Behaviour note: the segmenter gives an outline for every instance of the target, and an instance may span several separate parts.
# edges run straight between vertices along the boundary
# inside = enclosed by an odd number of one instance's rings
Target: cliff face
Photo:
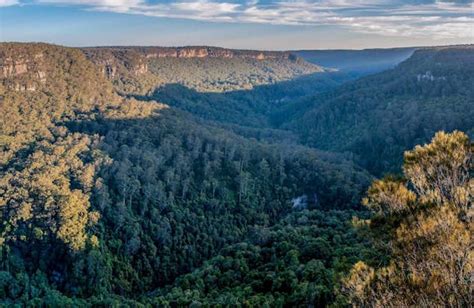
[[[91,61],[97,65],[98,65],[103,74],[109,79],[113,79],[120,75],[121,76],[128,73],[137,76],[148,72],[148,66],[146,56],[140,53],[135,50],[129,49],[99,48],[86,48],[82,50]]]
[[[96,102],[110,98],[113,90],[112,86],[108,80],[102,76],[99,68],[86,58],[83,52],[75,48],[70,48],[40,43],[0,43],[0,96],[7,98],[11,96],[25,97],[34,93],[34,97],[53,96],[56,102],[66,102],[83,106],[89,104],[94,105]]]
[[[19,52],[11,47],[10,45],[2,45],[0,49],[0,75],[1,83],[9,89],[19,91],[35,91],[39,84],[45,84],[47,79],[47,74],[44,67],[44,55],[41,51],[25,52]]]
[[[27,72],[28,70],[28,60],[18,59],[20,60],[15,60],[10,57],[9,57],[4,60],[4,63],[0,64],[0,71],[2,71],[2,77],[7,77],[19,75]],[[42,56],[41,54],[38,55]]]
[[[285,59],[294,60],[295,58],[288,52],[266,51],[244,50],[238,50],[215,47],[195,46],[189,47],[109,47],[89,48],[83,49],[89,52],[101,50],[116,53],[134,52],[143,56],[146,58],[207,58],[205,57],[214,58],[247,58],[259,60],[272,59]]]
[[[126,61],[121,63],[119,63],[115,58],[111,58],[101,59],[93,62],[98,65],[104,75],[109,79],[114,79],[117,75],[119,70],[119,66],[123,65],[126,69],[132,73],[132,75],[137,76],[144,74],[148,72],[148,64],[140,59],[141,60],[136,63]]]

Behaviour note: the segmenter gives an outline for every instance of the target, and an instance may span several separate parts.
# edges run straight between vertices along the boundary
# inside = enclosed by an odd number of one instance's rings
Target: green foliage
[[[430,144],[419,146],[405,154],[404,173],[410,185],[389,179],[375,182],[368,193],[368,206],[377,212],[368,228],[376,239],[381,232],[385,232],[391,259],[387,266],[375,269],[362,262],[358,262],[344,281],[342,290],[347,294],[350,301],[354,306],[388,306],[392,307],[419,306],[468,306],[473,302],[472,285],[471,281],[474,264],[472,245],[473,241],[472,215],[474,195],[473,176],[474,166],[473,145],[465,134],[457,131],[451,134],[437,133]],[[383,212],[377,209],[388,209]]]
[[[439,130],[450,131],[457,129],[472,135],[474,124],[473,92],[474,74],[474,55],[472,46],[422,49],[416,51],[410,58],[391,70],[363,78],[340,87],[334,91],[292,105],[292,108],[299,110],[295,117],[291,117],[284,126],[298,133],[306,144],[322,149],[341,152],[350,152],[356,155],[356,160],[373,173],[379,175],[385,172],[399,172],[404,151],[427,141]]]
[[[203,59],[147,58],[141,48],[74,49],[42,44],[4,44],[0,46],[2,63],[0,90],[2,109],[0,116],[0,298],[2,305],[57,306],[312,306],[343,306],[350,297],[339,294],[340,280],[354,264],[371,277],[377,272],[362,264],[388,264],[387,255],[393,253],[387,245],[368,247],[373,243],[356,234],[349,221],[353,215],[358,226],[377,227],[387,231],[401,221],[397,217],[419,202],[420,191],[411,192],[405,181],[395,178],[374,183],[366,201],[369,208],[390,219],[375,218],[369,221],[367,212],[360,210],[359,202],[371,179],[370,174],[355,164],[351,154],[337,154],[303,146],[295,134],[300,134],[308,144],[315,145],[302,129],[312,134],[314,125],[289,131],[276,128],[289,119],[308,119],[314,101],[306,95],[330,98],[340,92],[322,93],[353,77],[342,74],[317,73],[278,83],[301,74],[313,73],[317,68],[298,59],[214,58]],[[428,96],[446,114],[467,116],[465,97],[471,94],[457,74],[470,70],[470,66],[455,66],[465,54],[442,51],[440,71],[432,70],[434,77],[452,68],[446,79],[451,89],[428,90],[427,85],[413,88],[408,82],[402,96],[425,101]],[[446,200],[446,189],[437,190],[428,184],[432,174],[411,182],[430,196],[430,203],[440,199],[459,204],[471,198],[461,189]],[[339,135],[339,129],[326,133],[321,129],[322,142],[320,147],[346,151],[345,144],[356,154],[352,132]],[[446,159],[441,156],[430,157],[430,149],[407,154],[406,175],[416,173],[420,165],[425,169]],[[369,89],[367,79],[343,86],[346,90],[362,86],[381,98],[394,88],[390,83],[397,70],[379,79],[380,92]],[[422,137],[406,138],[402,129],[393,142],[397,152]],[[369,157],[384,171],[396,168],[396,160],[379,160],[373,152]],[[338,113],[339,103],[335,104],[335,111],[325,106],[345,130],[348,122]],[[443,148],[447,154],[457,153],[456,143]],[[461,118],[463,125],[472,130],[472,121]],[[447,167],[445,182],[454,177]],[[365,127],[367,135],[376,136],[377,132]],[[382,240],[393,234],[380,232]],[[453,96],[459,97],[459,105],[454,104]],[[428,60],[422,68],[432,65]],[[456,174],[467,177],[465,171]]]
[[[259,85],[270,84],[291,79],[301,75],[316,73],[324,71],[319,67],[292,56],[288,56],[283,54],[264,59],[257,59],[260,52],[252,51],[240,51],[247,55],[232,57],[160,57],[155,55],[165,50],[150,48],[123,48],[119,47],[105,48],[88,48],[82,49],[90,59],[101,67],[104,74],[110,78],[118,91],[125,94],[146,94],[154,91],[156,87],[168,84],[178,84],[200,92],[223,92],[237,90],[248,90]],[[190,51],[200,48],[189,47]]]
[[[348,222],[354,211],[315,211],[293,212],[271,228],[261,227],[253,228],[245,242],[229,246],[223,249],[218,256],[208,261],[201,267],[190,274],[180,277],[173,285],[158,291],[159,295],[147,301],[152,304],[171,305],[190,305],[194,302],[205,306],[228,305],[254,305],[271,307],[292,306],[309,306],[325,307],[335,301],[333,289],[338,288],[338,279],[356,260],[370,258],[369,247],[356,234]]]
[[[137,299],[149,292],[166,287],[182,275],[199,268],[205,261],[218,256],[221,249],[248,239],[253,230],[270,228],[292,212],[292,199],[304,194],[318,196],[311,205],[322,211],[332,208],[356,208],[362,190],[368,185],[369,175],[342,156],[325,153],[295,145],[268,144],[241,137],[226,129],[226,120],[222,118],[219,125],[182,111],[153,102],[139,102],[117,96],[103,74],[78,50],[46,45],[4,44],[1,50],[13,63],[9,73],[2,78],[4,93],[5,111],[2,115],[2,155],[0,213],[3,219],[0,269],[2,274],[1,293],[5,303],[20,303],[40,306],[109,305],[127,302],[127,298]],[[302,254],[306,259],[312,251],[298,252],[304,246],[300,243],[287,252],[284,243],[276,256],[282,256],[295,268]],[[279,279],[280,289],[288,293],[299,279],[293,271],[285,271]],[[314,240],[313,246],[321,249],[321,260],[330,257],[328,245],[323,238]],[[254,93],[262,102],[267,95],[277,100],[280,94],[271,94],[271,89],[261,89]],[[332,284],[316,288],[316,296],[330,297]],[[16,87],[21,82],[35,82],[36,88]],[[223,302],[240,300],[237,295],[229,294]],[[262,304],[267,301],[256,296],[249,303]],[[317,263],[314,270],[324,272],[326,267]],[[231,93],[235,102],[242,93]],[[140,305],[134,301],[129,301],[129,305]],[[287,301],[281,296],[277,302]],[[305,93],[303,88],[294,93]],[[15,125],[11,120],[20,119]]]
[[[189,88],[202,92],[218,92],[247,89],[251,89],[255,86],[274,83],[290,79],[300,75],[309,74],[321,71],[319,67],[315,66],[303,61],[299,62],[287,59],[272,59],[264,60],[233,58],[229,59],[223,58],[190,59],[170,58],[153,59],[150,63],[150,72],[155,75],[159,76],[168,83],[178,83]]]
[[[182,122],[181,114],[163,110],[157,118],[137,120],[102,121],[80,124],[73,129],[92,134],[106,132],[100,148],[113,159],[113,163],[98,174],[103,179],[97,184],[93,197],[97,206],[96,210],[102,213],[101,225],[103,248],[122,257],[112,264],[117,271],[133,275],[124,277],[126,283],[117,277],[112,286],[116,292],[134,294],[139,290],[162,286],[173,281],[179,275],[190,271],[219,252],[225,245],[239,241],[249,232],[250,226],[264,226],[273,225],[285,214],[291,211],[291,199],[302,194],[318,194],[318,208],[344,208],[357,205],[359,193],[369,179],[363,172],[358,173],[350,163],[324,161],[324,157],[317,152],[303,148],[287,149],[281,146],[260,144],[243,139],[223,130],[195,123],[191,117]]]
[[[279,110],[284,107],[290,102],[301,99],[303,97],[323,92],[336,87],[346,81],[351,80],[351,76],[337,73],[315,73],[295,78],[289,81],[283,81],[275,84],[255,86],[250,90],[239,89],[222,93],[196,91],[192,85],[188,87],[178,84],[167,84],[156,89],[151,95],[138,97],[142,99],[150,99],[162,102],[190,113],[206,120],[214,121],[235,131],[240,132],[234,126],[256,129],[260,135],[272,132],[277,133],[273,126],[276,121],[275,110]],[[288,132],[278,131],[279,135]],[[289,115],[285,109],[285,117]]]

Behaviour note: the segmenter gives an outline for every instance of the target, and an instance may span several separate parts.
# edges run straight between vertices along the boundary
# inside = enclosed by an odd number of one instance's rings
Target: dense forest
[[[472,202],[474,197],[472,145],[468,136],[473,134],[472,46],[422,49],[394,69],[357,80],[354,74],[327,70],[289,53],[230,50],[206,47],[164,48],[117,47],[76,49],[44,44],[0,43],[0,216],[0,302],[5,305],[54,306],[251,306],[309,306],[388,305],[444,304],[462,306],[472,301],[467,278],[472,269]],[[431,144],[406,153],[402,171],[403,152],[431,140],[437,130],[453,131],[458,129],[468,133],[437,134]],[[409,265],[402,255],[404,244],[422,249],[414,254]],[[443,253],[436,253],[444,245],[451,248],[454,263],[442,263]],[[440,270],[438,278],[429,276],[430,264],[436,264]],[[401,273],[404,267],[414,271],[417,264],[424,264],[416,274]],[[407,287],[419,290],[411,297],[404,297]],[[378,181],[374,178],[389,171],[395,174]],[[420,228],[420,234],[410,233],[411,224]],[[435,282],[442,286],[434,298]],[[439,217],[450,217],[442,226]],[[454,286],[451,277],[462,279]],[[417,260],[423,253],[429,260]],[[458,238],[454,243],[448,235]]]
[[[355,154],[358,162],[372,173],[379,175],[385,172],[398,172],[400,168],[404,151],[428,140],[439,130],[450,131],[457,129],[467,132],[472,138],[474,131],[474,86],[474,48],[469,45],[449,48],[435,48],[416,51],[413,56],[393,69],[357,80],[346,84],[334,90],[285,107],[276,118],[282,126],[297,132],[303,143],[321,149],[339,152],[349,152]],[[288,117],[288,112],[293,112],[293,117]]]

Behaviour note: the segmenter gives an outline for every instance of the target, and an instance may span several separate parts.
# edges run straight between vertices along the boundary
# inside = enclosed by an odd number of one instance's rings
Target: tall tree
[[[474,185],[473,173],[474,169],[473,153],[474,147],[467,136],[461,132],[456,131],[450,134],[442,132],[437,133],[430,144],[418,146],[413,150],[405,153],[404,171],[405,179],[388,178],[373,182],[363,203],[375,213],[374,218],[365,224],[376,240],[386,241],[386,247],[391,252],[391,261],[386,266],[376,269],[362,262],[356,263],[343,284],[343,291],[348,295],[350,303],[355,306],[434,306],[467,307],[474,302],[472,277],[474,268],[473,215]]]

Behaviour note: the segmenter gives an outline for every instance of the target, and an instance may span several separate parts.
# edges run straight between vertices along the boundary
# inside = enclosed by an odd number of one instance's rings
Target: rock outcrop
[[[12,96],[24,97],[19,91],[29,95],[35,92],[32,97],[41,97],[35,95],[40,93],[49,97],[61,97],[64,101],[75,102],[82,106],[89,104],[94,104],[104,97],[112,97],[112,86],[108,80],[102,77],[99,67],[87,59],[80,49],[42,43],[0,43],[0,98]]]
[[[87,58],[97,65],[98,65],[104,75],[109,79],[113,79],[120,75],[122,76],[128,73],[137,76],[147,73],[148,71],[147,56],[133,49],[117,48],[85,48],[81,50],[86,54]]]
[[[0,55],[0,72],[2,78],[6,78],[14,76],[18,76],[26,73],[34,67],[37,67],[41,61],[43,57],[42,53],[34,54],[31,58],[20,55],[17,57],[5,55]],[[38,76],[41,80],[45,78],[45,73],[41,71],[37,71]]]
[[[207,58],[205,57],[214,58],[249,58],[258,60],[273,59],[283,59],[296,60],[289,52],[267,51],[245,50],[238,50],[215,47],[197,46],[191,46],[189,47],[120,47],[98,48],[96,49],[108,49],[113,52],[122,51],[134,51],[145,56],[147,58]],[[93,48],[87,50],[93,50]]]
[[[5,45],[0,48],[0,75],[1,83],[9,89],[17,91],[36,91],[38,82],[42,84],[46,83],[47,74],[43,69],[43,58],[44,56],[42,52],[32,54],[28,53],[16,53],[16,54],[9,52],[9,48]]]

